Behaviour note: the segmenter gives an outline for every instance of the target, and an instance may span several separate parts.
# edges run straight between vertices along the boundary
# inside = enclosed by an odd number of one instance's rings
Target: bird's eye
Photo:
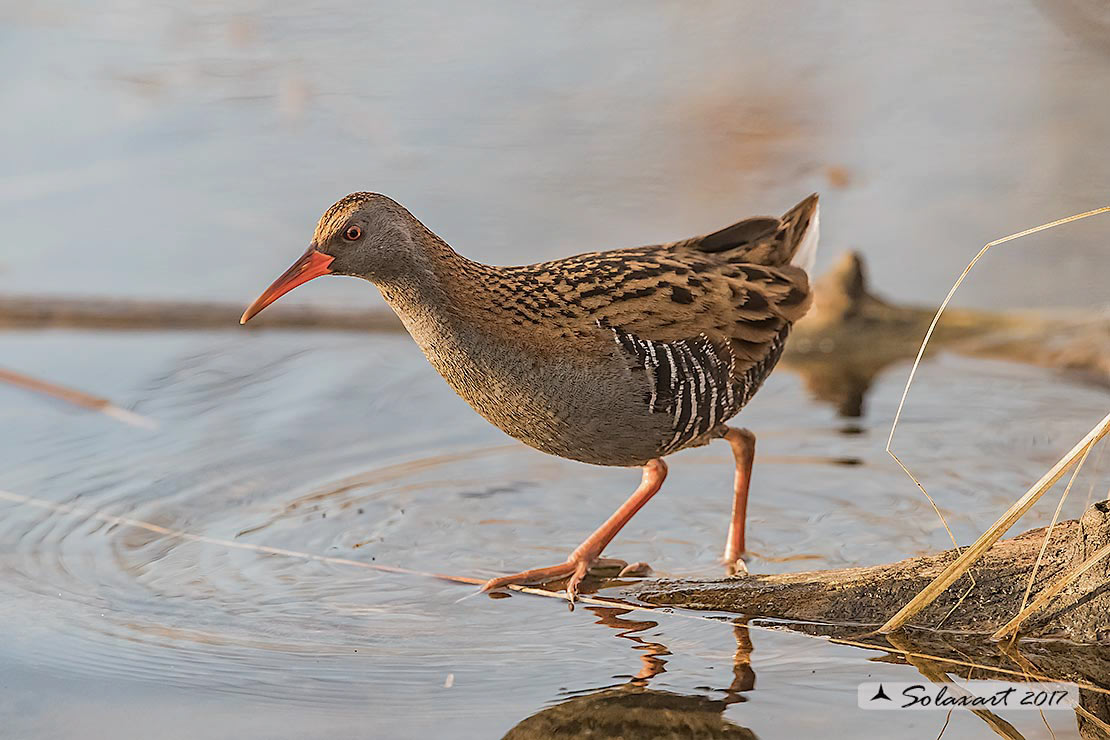
[[[360,227],[356,225],[351,225],[347,227],[344,236],[349,241],[356,241],[362,237],[362,231]]]

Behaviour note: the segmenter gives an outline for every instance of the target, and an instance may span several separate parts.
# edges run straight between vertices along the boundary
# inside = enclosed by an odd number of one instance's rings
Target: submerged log
[[[646,603],[735,613],[758,617],[817,623],[845,628],[844,633],[864,633],[879,626],[932,580],[958,556],[954,549],[941,553],[875,566],[767,575],[754,575],[708,580],[654,580],[640,585],[630,593]],[[1017,614],[1046,532],[1043,527],[996,543],[971,570],[975,586],[966,574],[910,622],[910,627],[987,637]],[[1080,643],[1110,643],[1110,563],[1103,561],[1065,589],[1049,607],[1028,619],[1021,634],[1034,637],[1056,637]],[[1031,596],[1110,543],[1110,500],[1094,504],[1079,521],[1065,521],[1054,527]]]

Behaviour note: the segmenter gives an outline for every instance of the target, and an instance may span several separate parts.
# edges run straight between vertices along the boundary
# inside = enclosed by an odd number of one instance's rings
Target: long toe
[[[627,569],[627,563],[621,560],[585,555],[572,555],[568,561],[552,566],[533,569],[491,579],[481,587],[480,592],[486,592],[514,585],[538,585],[566,579],[565,589],[568,600],[574,602],[578,596],[581,584],[588,575],[604,578],[612,577]]]
[[[580,583],[585,577],[589,571],[591,560],[583,558],[572,562],[574,566],[574,571],[568,580],[566,586],[566,598],[573,604],[577,597]]]
[[[566,562],[553,566],[528,570],[505,576],[490,579],[481,587],[480,592],[487,592],[512,585],[538,585],[561,579],[573,574],[576,569],[576,563]]]

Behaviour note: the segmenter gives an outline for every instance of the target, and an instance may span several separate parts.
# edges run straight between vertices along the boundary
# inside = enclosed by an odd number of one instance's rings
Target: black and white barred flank
[[[643,339],[629,332],[599,323],[602,327],[611,330],[615,341],[646,374],[648,381],[647,405],[650,412],[670,414],[674,435],[659,453],[666,454],[681,448],[692,440],[710,431],[736,414],[753,395],[778,359],[785,341],[785,331],[774,339],[769,355],[748,369],[739,377],[735,377],[736,361],[730,341],[714,344],[704,333],[691,339],[662,342]]]
[[[739,407],[742,408],[751,399],[778,362],[782,355],[792,324],[784,324],[772,340],[764,357],[756,362],[745,371],[739,381],[742,390]]]

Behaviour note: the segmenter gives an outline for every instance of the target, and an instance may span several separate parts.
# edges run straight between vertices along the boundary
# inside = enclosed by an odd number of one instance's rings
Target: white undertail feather
[[[792,265],[800,267],[810,275],[815,263],[819,240],[819,206],[816,206],[810,223],[791,261]]]

